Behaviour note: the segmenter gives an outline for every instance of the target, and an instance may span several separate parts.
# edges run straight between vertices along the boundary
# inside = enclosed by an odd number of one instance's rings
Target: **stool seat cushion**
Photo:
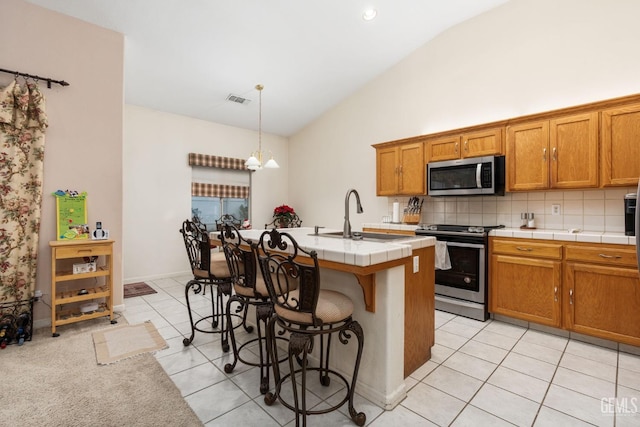
[[[269,294],[267,286],[263,278],[262,274],[257,274],[256,280],[255,295],[251,287],[244,286],[234,283],[234,289],[237,294],[242,296],[249,297],[269,298]],[[276,286],[275,292],[279,295],[279,290]]]
[[[329,324],[341,322],[352,316],[354,308],[353,301],[348,297],[340,292],[329,290],[320,290],[315,313],[316,317],[324,323]],[[291,309],[287,309],[279,305],[275,305],[275,310],[279,317],[288,321],[304,324],[312,324],[313,322],[311,314],[301,312]],[[297,301],[299,297],[299,292],[297,289],[289,292],[288,297],[289,302],[293,300]],[[283,296],[279,298],[283,301]]]
[[[261,275],[257,275],[256,280],[255,293],[251,286],[243,286],[234,282],[234,289],[236,294],[247,297],[259,297],[268,298],[269,294],[265,283]]]
[[[226,259],[224,252],[220,252],[216,251],[211,253],[211,258],[210,269],[211,273],[217,278],[228,278],[231,276]],[[194,271],[194,275],[199,278],[203,278],[204,279],[209,278],[209,272],[204,270],[196,269]]]

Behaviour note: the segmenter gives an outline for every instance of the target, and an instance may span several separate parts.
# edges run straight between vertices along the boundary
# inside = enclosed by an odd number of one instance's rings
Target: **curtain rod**
[[[9,73],[7,74],[12,74],[17,77],[18,75],[21,76],[31,78],[37,80],[42,80],[47,82],[47,86],[50,90],[52,83],[60,84],[62,86],[69,86],[69,83],[63,80],[56,80],[51,78],[38,76],[20,72],[0,68],[0,72]]]

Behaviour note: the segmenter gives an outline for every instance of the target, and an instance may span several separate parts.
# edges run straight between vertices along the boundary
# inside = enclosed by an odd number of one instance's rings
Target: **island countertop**
[[[290,228],[278,229],[278,231],[291,234],[301,248],[307,251],[315,250],[319,260],[332,262],[361,267],[371,266],[412,256],[412,250],[435,245],[435,238],[426,236],[403,236],[392,240],[379,242],[375,241],[345,239],[337,237],[325,237],[322,233],[337,232],[341,230],[327,229],[322,228],[318,235],[314,235],[314,229],[309,227],[303,228]],[[257,241],[265,230],[261,229],[251,229],[249,230],[240,230],[241,235],[247,239]],[[218,232],[210,232],[211,239],[216,240]]]
[[[435,246],[436,238],[428,236],[416,236],[412,235],[402,236],[392,240],[380,242],[376,241],[356,240],[323,236],[322,233],[340,232],[336,230],[323,228],[318,235],[314,235],[314,229],[309,227],[304,228],[288,228],[278,229],[279,232],[285,232],[291,234],[301,248],[307,251],[316,251],[320,267],[354,274],[363,292],[366,310],[370,312],[376,312],[376,285],[375,276],[377,272],[402,265],[411,257],[414,250]],[[265,230],[261,229],[240,230],[242,237],[256,242]],[[210,232],[210,240],[219,242],[219,232]]]

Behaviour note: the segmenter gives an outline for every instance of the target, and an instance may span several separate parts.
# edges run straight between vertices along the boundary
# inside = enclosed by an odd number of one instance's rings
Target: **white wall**
[[[123,193],[124,240],[124,282],[129,283],[182,273],[190,271],[182,238],[178,232],[183,220],[191,216],[191,169],[188,164],[188,153],[192,152],[229,157],[246,158],[258,146],[258,136],[256,132],[166,113],[127,104],[125,108],[125,127],[123,165],[124,188]],[[287,201],[287,179],[288,173],[287,142],[285,138],[262,133],[262,149],[271,150],[281,169],[266,169],[252,173],[252,221],[256,228],[261,228],[270,221],[274,207]]]
[[[48,242],[56,239],[56,223],[55,200],[51,194],[58,189],[73,189],[87,192],[87,208],[89,224],[94,225],[96,221],[102,221],[114,240],[114,304],[122,304],[122,131],[124,38],[121,34],[80,21],[19,0],[3,0],[0,9],[0,67],[63,80],[71,84],[66,88],[54,84],[50,90],[41,82],[40,87],[45,97],[49,126],[46,133],[44,167],[43,197],[36,288],[42,291],[46,302],[50,302],[51,286],[51,252]],[[50,308],[38,302],[33,310],[37,327],[50,320]],[[6,85],[13,77],[7,74],[0,74],[0,86]]]
[[[391,214],[389,199],[375,196],[375,151],[372,144],[541,112],[640,92],[640,55],[635,54],[640,36],[640,27],[636,21],[640,13],[640,2],[633,0],[512,0],[506,4],[452,28],[419,49],[290,139],[289,155],[290,159],[290,199],[307,223],[342,227],[345,191],[352,186],[359,191],[365,211],[362,215],[351,214],[351,225],[357,229],[364,222],[380,222],[382,216]],[[439,210],[436,206],[425,206],[425,212]],[[517,204],[510,212],[520,215]]]

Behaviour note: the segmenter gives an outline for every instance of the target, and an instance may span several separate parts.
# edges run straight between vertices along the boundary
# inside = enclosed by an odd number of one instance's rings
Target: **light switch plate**
[[[419,256],[414,256],[413,259],[413,273],[415,273],[419,272]]]

